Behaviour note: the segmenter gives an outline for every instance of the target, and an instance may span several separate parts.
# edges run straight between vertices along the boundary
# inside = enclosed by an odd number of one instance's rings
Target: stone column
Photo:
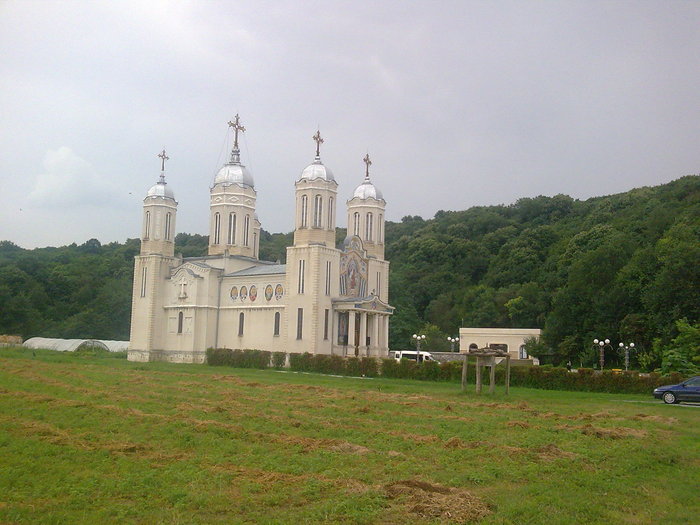
[[[359,344],[360,355],[366,355],[367,349],[366,341],[367,333],[367,313],[362,311],[360,319],[360,346]]]
[[[349,354],[354,356],[355,340],[355,311],[348,311],[348,345],[346,348],[345,353],[346,357],[348,354],[348,348],[350,349]]]
[[[372,334],[372,340],[371,342],[374,349],[374,355],[380,355],[380,324],[381,316],[376,314],[373,315]]]
[[[389,321],[390,317],[388,315],[384,315],[382,316],[384,324],[383,327],[384,333],[384,337],[383,346],[382,348],[388,351],[389,347]]]

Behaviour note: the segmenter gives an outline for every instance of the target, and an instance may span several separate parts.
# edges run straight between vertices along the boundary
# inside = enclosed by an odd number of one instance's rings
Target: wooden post
[[[462,392],[466,391],[467,382],[468,366],[468,355],[464,353],[464,359],[463,363],[462,372],[461,382]]]
[[[495,357],[492,357],[491,360],[490,379],[489,394],[493,394],[495,390]]]
[[[505,392],[507,396],[509,394],[510,372],[510,355],[506,355],[506,364],[505,385]]]
[[[481,394],[482,386],[482,380],[481,376],[482,366],[481,357],[477,355],[476,360],[476,392],[477,394]]]

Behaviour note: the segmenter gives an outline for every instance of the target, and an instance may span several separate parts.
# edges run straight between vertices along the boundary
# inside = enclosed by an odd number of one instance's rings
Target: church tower
[[[219,171],[210,190],[210,218],[209,255],[220,255],[224,254],[245,256],[257,259],[259,251],[260,223],[255,212],[257,194],[251,174],[241,162],[238,140],[240,132],[244,132],[245,128],[241,125],[239,114],[227,124],[234,130],[234,142],[229,161]]]
[[[348,236],[356,235],[360,238],[368,255],[380,260],[384,260],[384,228],[386,203],[381,192],[371,183],[369,169],[372,163],[368,153],[363,160],[366,166],[364,181],[355,190],[353,196],[347,203],[348,218],[347,223],[347,230]]]
[[[314,244],[319,244],[331,247],[335,247],[336,208],[337,192],[338,185],[330,169],[321,162],[320,155],[320,145],[323,141],[318,130],[313,138],[316,143],[316,154],[314,162],[304,169],[295,184],[295,195],[296,205],[294,239],[294,246]]]
[[[289,336],[288,349],[293,352],[331,353],[333,337],[333,313],[332,298],[339,294],[339,252],[335,246],[336,206],[338,185],[330,169],[321,162],[319,149],[323,141],[318,130],[312,139],[316,142],[316,159],[301,172],[300,176],[295,182],[295,198],[296,204],[294,245],[287,248],[286,274],[287,294],[286,320]]]
[[[132,298],[131,331],[129,351],[129,360],[148,361],[152,350],[162,347],[164,333],[163,320],[158,317],[158,312],[163,308],[163,298],[160,292],[164,283],[170,276],[170,268],[175,266],[177,260],[174,256],[175,222],[177,206],[173,191],[168,187],[165,178],[165,161],[169,159],[164,149],[158,156],[161,160],[161,172],[159,180],[148,191],[143,203],[143,219],[140,254],[135,257],[135,262]]]

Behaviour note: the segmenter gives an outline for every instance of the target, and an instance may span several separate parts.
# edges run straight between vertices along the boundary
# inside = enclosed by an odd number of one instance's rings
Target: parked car
[[[417,356],[417,352],[415,351],[406,350],[406,351],[393,351],[394,357],[398,362],[402,359],[416,360]],[[419,358],[419,362],[430,361],[435,361],[432,355],[428,352],[424,351],[420,351]]]
[[[661,386],[654,390],[653,395],[656,399],[661,399],[668,404],[674,404],[683,401],[700,402],[700,376],[694,376],[681,383],[674,385]]]

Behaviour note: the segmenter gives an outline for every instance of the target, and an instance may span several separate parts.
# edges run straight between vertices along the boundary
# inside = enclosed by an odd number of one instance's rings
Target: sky
[[[319,128],[324,140],[320,155],[339,183],[339,200],[346,201],[364,178],[364,154],[372,158],[371,179],[387,199],[387,219],[397,221],[408,214],[431,218],[439,210],[464,210],[473,206],[511,204],[520,198],[564,193],[580,199],[623,192],[635,187],[660,184],[700,171],[700,6],[698,1],[365,1],[106,1],[67,1],[0,0],[0,238],[27,248],[80,244],[94,237],[105,243],[140,236],[142,198],[160,175],[159,151],[167,150],[166,179],[178,202],[177,232],[208,234],[209,188],[233,145],[227,122],[238,113],[246,130],[241,139],[242,160],[255,178],[258,216],[267,232],[288,232],[293,229],[294,181],[315,156],[314,132]],[[339,206],[338,225],[346,225],[344,207]]]

